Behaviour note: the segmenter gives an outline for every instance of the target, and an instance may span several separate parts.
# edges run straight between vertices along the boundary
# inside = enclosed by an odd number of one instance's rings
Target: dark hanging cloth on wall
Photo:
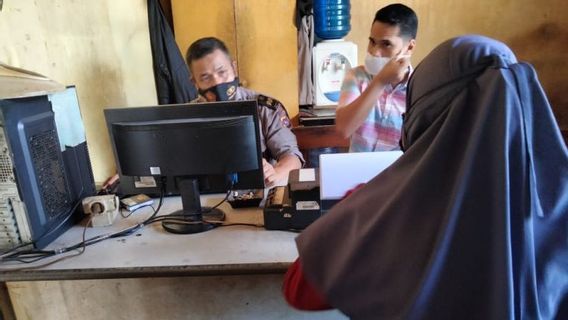
[[[296,26],[299,31],[301,23],[300,22],[303,17],[308,15],[312,15],[313,1],[314,0],[297,0],[296,3]]]
[[[159,104],[166,104],[183,103],[188,102],[196,98],[198,94],[196,89],[190,80],[190,73],[182,55],[176,43],[171,29],[162,11],[158,0],[148,0],[148,10],[150,37],[153,60],[153,67]]]
[[[313,4],[313,0],[296,0],[296,26],[298,30],[297,34],[298,48],[298,60],[299,82],[299,105],[312,105],[314,102],[314,87],[312,73],[312,57],[314,38],[314,27],[312,10]]]

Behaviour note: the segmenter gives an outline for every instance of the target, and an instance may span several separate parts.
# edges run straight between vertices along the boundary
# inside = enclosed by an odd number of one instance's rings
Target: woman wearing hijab
[[[568,295],[568,153],[546,97],[531,66],[517,61],[510,49],[502,43],[482,36],[465,36],[452,39],[435,48],[415,70],[410,80],[401,144],[405,153],[392,165],[307,228],[296,239],[300,257],[287,274],[284,286],[286,297],[292,305],[306,309],[322,309],[331,306],[356,319],[559,319],[560,304]]]

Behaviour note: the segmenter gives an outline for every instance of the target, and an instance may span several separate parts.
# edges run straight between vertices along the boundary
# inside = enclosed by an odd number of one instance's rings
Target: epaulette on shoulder
[[[273,98],[260,94],[259,94],[257,98],[258,104],[261,106],[269,107],[271,109],[276,110],[281,103],[277,100]]]

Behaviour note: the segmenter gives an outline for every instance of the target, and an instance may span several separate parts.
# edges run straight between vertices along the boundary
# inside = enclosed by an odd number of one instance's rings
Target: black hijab
[[[555,317],[560,301],[568,292],[568,153],[546,97],[531,65],[517,62],[513,52],[502,43],[482,36],[465,36],[449,40],[434,49],[415,70],[410,80],[402,142],[405,152],[396,162],[309,227],[298,237],[297,244],[305,275],[333,306],[355,319],[549,319]]]

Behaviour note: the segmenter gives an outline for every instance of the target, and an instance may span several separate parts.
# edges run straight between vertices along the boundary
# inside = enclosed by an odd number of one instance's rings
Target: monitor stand
[[[182,209],[170,214],[171,218],[162,222],[163,228],[168,232],[180,234],[190,234],[203,232],[215,228],[218,224],[217,222],[223,221],[226,218],[224,212],[218,208],[212,209],[208,207],[201,207],[200,196],[197,179],[186,178],[178,180],[178,186],[182,201]]]

